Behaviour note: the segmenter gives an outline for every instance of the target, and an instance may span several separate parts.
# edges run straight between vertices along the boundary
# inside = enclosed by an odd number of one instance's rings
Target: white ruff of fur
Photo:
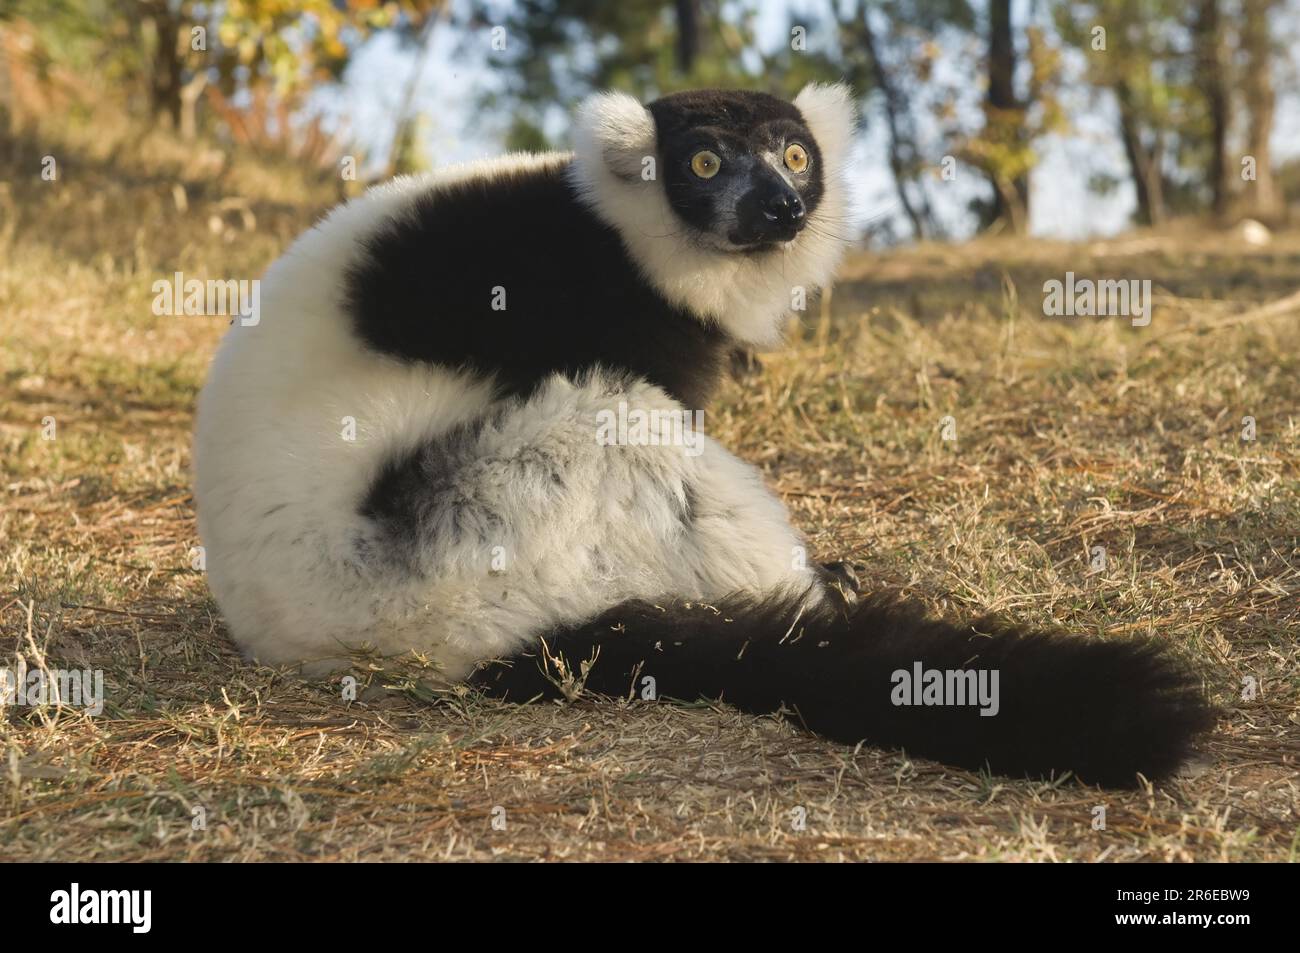
[[[822,152],[824,193],[805,230],[792,242],[770,252],[744,254],[686,243],[687,228],[672,212],[660,182],[642,180],[643,159],[657,156],[655,127],[650,112],[634,98],[618,92],[592,95],[579,108],[575,125],[575,159],[570,172],[578,193],[602,219],[619,231],[646,278],[672,303],[719,325],[737,340],[764,347],[778,341],[791,308],[795,288],[810,290],[827,286],[847,246],[847,187],[844,170],[854,128],[853,102],[846,86],[810,84],[794,100]]]

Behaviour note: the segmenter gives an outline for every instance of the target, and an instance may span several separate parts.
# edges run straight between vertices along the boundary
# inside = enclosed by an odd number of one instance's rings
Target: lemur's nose
[[[797,193],[787,189],[781,189],[767,198],[762,207],[764,218],[771,223],[778,225],[791,226],[799,224],[806,214],[804,205]]]

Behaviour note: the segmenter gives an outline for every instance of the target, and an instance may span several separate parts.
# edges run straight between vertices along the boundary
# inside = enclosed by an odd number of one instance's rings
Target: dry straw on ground
[[[756,378],[729,384],[707,426],[728,445],[764,468],[821,555],[865,564],[869,580],[906,589],[948,612],[989,608],[1115,638],[1152,632],[1194,657],[1226,715],[1185,777],[1137,793],[985,777],[884,751],[829,745],[774,720],[744,717],[721,706],[581,702],[519,709],[456,695],[433,697],[416,680],[348,704],[336,684],[306,684],[236,657],[190,555],[195,538],[187,471],[193,398],[225,319],[154,317],[149,284],[170,273],[252,278],[331,198],[331,188],[256,167],[100,133],[94,142],[6,141],[0,192],[0,449],[0,664],[104,669],[108,706],[95,718],[66,709],[8,707],[0,721],[0,857],[8,859],[721,859],[1292,860],[1300,848],[1297,635],[1300,618],[1300,311],[1277,303],[1300,288],[1300,237],[1283,235],[1266,248],[1239,248],[1210,233],[1081,246],[999,241],[854,258],[824,319],[812,315]],[[1044,318],[1041,283],[1065,272],[1154,279],[1156,318],[1145,330],[1114,320]],[[52,149],[61,159],[61,181],[41,183],[39,158]],[[940,440],[940,418],[954,417],[957,441]],[[1093,572],[1088,554],[1104,545],[1108,567]],[[1243,416],[1257,419],[1257,440],[1241,440]],[[45,416],[56,418],[57,440],[40,438]],[[1253,701],[1241,698],[1245,678],[1261,686]]]

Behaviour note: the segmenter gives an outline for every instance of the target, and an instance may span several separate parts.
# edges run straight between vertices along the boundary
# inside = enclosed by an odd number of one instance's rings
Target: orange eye
[[[721,159],[712,151],[704,150],[695,154],[691,160],[691,170],[699,177],[703,179],[709,179],[715,176],[720,169]]]
[[[797,143],[792,143],[785,149],[784,161],[788,169],[796,173],[802,173],[807,169],[809,162],[807,153],[803,146]]]

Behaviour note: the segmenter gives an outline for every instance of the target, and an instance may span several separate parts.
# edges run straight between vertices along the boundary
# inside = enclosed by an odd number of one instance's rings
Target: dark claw
[[[856,604],[861,589],[859,579],[854,567],[846,561],[836,561],[822,564],[827,586],[838,593],[846,604],[850,606]]]
[[[732,350],[729,360],[731,374],[734,379],[741,382],[759,375],[762,370],[762,363],[755,353],[743,347],[738,347]]]

